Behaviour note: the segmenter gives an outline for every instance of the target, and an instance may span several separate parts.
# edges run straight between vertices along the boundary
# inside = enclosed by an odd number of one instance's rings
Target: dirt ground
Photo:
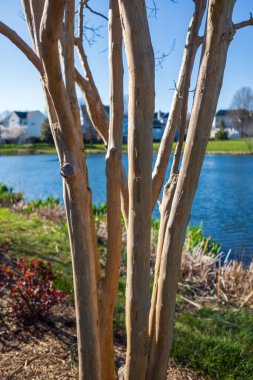
[[[13,324],[12,322],[0,321],[0,376],[1,380],[59,380],[78,379],[78,375],[76,365],[76,358],[73,352],[75,347],[76,338],[75,333],[75,326],[74,309],[72,305],[67,303],[54,309],[52,315],[46,322],[24,327]],[[204,378],[189,368],[182,367],[171,362],[168,369],[168,379],[173,380],[204,380]],[[125,347],[123,339],[118,336],[115,340],[117,364],[118,369],[124,364],[125,354]]]

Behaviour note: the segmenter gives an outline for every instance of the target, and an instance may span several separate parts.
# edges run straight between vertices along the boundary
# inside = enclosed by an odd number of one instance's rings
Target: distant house
[[[161,141],[166,125],[169,115],[169,113],[165,113],[161,111],[159,111],[154,113],[153,126],[153,141]]]
[[[40,137],[42,125],[46,118],[46,117],[42,112],[38,111],[31,111],[25,112],[17,111],[13,111],[4,119],[0,122],[5,128],[18,130],[18,128],[22,127],[23,131],[25,126],[26,128],[26,138],[36,138]]]
[[[87,109],[85,104],[80,105],[81,113],[81,122],[83,135],[86,142],[101,142],[102,140],[100,136],[93,126],[88,114]],[[123,114],[123,142],[125,143],[127,142],[128,130],[128,118],[127,114]],[[109,123],[110,111],[110,106],[108,105],[104,105],[104,107],[105,113],[108,121]]]
[[[222,122],[224,125],[225,129],[228,133],[228,137],[231,139],[248,136],[253,136],[253,117],[252,113],[246,110],[220,110],[216,113],[211,131],[211,138],[215,137],[215,135],[220,129]]]
[[[80,105],[81,113],[81,120],[82,128],[84,139],[88,142],[92,140],[93,142],[97,141],[101,141],[101,138],[97,132],[94,128],[90,120],[85,104]],[[167,120],[168,122],[169,113],[165,113],[160,111],[154,113],[153,125],[153,129],[152,133],[153,137],[153,141],[161,141],[166,126]],[[128,135],[128,116],[127,111],[125,105],[125,111],[123,117],[123,143],[127,143]],[[110,112],[110,105],[104,105],[104,108],[107,119],[109,122]],[[178,130],[175,136],[175,140],[179,139],[178,138]]]

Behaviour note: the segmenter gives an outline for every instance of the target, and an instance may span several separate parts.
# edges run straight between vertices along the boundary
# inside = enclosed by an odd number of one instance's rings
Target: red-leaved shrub
[[[66,294],[59,290],[54,289],[54,281],[55,277],[52,270],[52,265],[41,260],[33,260],[29,261],[22,259],[11,267],[4,264],[0,264],[0,283],[1,293],[5,293],[7,296],[7,305],[13,317],[28,323],[45,318],[51,308],[60,302],[65,298]]]

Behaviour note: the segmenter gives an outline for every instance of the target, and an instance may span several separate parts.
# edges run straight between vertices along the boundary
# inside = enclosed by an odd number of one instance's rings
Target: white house
[[[27,126],[27,137],[29,138],[36,137],[40,137],[42,125],[46,118],[46,117],[42,112],[38,111],[29,111],[27,112],[13,111],[11,115],[9,117],[9,128],[15,128],[23,126]]]
[[[219,131],[222,122],[223,122],[225,130],[228,134],[229,139],[239,138],[242,131],[242,126],[247,136],[252,136],[253,130],[253,123],[251,113],[245,110],[220,110],[216,113],[211,131],[211,138],[214,138],[216,133]],[[241,125],[245,123],[248,125]]]

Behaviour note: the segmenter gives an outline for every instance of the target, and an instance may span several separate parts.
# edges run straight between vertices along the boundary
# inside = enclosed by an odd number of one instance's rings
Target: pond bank
[[[253,138],[252,140],[252,144],[245,139],[237,139],[233,140],[219,141],[209,140],[207,147],[207,154],[219,154],[242,155],[253,155]],[[40,154],[56,154],[55,147],[46,143],[35,143],[33,144],[22,144],[24,145],[10,144],[0,145],[0,155],[17,155]],[[105,149],[103,144],[93,144],[91,147],[90,144],[85,144],[84,149],[87,154],[92,154],[105,153]],[[159,143],[153,143],[153,150],[156,154],[160,145]],[[127,152],[127,145],[124,143],[122,148],[123,152]],[[173,145],[173,151],[174,151],[176,144],[175,142]]]

